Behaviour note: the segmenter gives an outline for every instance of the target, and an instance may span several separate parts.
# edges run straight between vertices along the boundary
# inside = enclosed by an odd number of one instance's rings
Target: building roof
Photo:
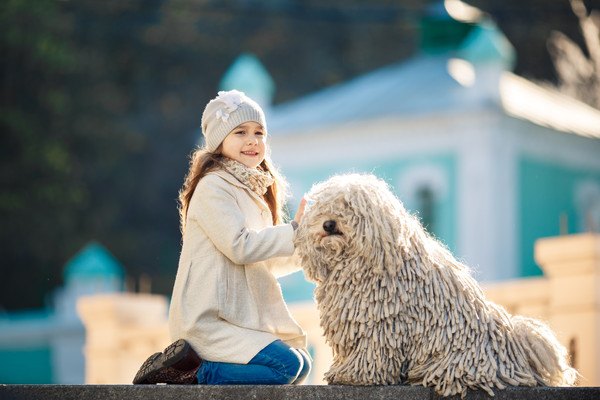
[[[493,22],[489,21],[483,21],[474,28],[464,40],[457,52],[457,56],[473,64],[478,64],[490,62],[496,62],[503,66],[506,70],[512,70],[516,62],[516,51],[509,41]]]
[[[514,52],[500,31],[492,24],[485,22],[474,29],[457,52],[438,55],[421,54],[407,61],[381,68],[348,81],[316,92],[273,108],[268,118],[270,131],[280,135],[301,133],[356,121],[363,121],[388,117],[400,118],[433,113],[470,110],[474,112],[491,107],[501,113],[560,131],[600,139],[600,111],[567,96],[550,87],[534,83],[507,71],[514,61]]]
[[[548,85],[539,85],[517,75],[508,72],[503,74],[500,84],[501,101],[504,111],[509,115],[560,131],[575,134],[582,136],[600,139],[600,111],[588,105],[561,93],[556,89]]]
[[[123,268],[113,255],[106,250],[103,246],[96,242],[92,242],[88,244],[67,262],[64,271],[64,276],[67,283],[80,279],[113,278],[122,279],[124,275]]]
[[[344,83],[333,86],[284,104],[274,107],[272,113],[269,117],[269,130],[280,135],[290,132],[306,131],[326,126],[354,121],[372,119],[391,115],[398,116],[432,112],[438,110],[450,110],[457,107],[463,108],[470,100],[464,96],[463,87],[446,72],[446,56],[427,56],[423,55],[404,62],[391,65],[363,75]]]
[[[272,78],[266,69],[260,61],[255,55],[248,53],[243,53],[238,57],[225,73],[219,85],[220,90],[230,90],[235,89],[243,92],[256,101],[264,108],[270,106],[275,90],[275,84]]]

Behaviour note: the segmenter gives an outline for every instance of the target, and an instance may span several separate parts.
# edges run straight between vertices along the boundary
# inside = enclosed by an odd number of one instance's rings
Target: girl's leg
[[[267,346],[262,350],[247,364],[239,364],[203,361],[198,371],[197,375],[199,384],[212,384],[216,385],[233,384],[243,385],[244,384],[259,384],[268,385],[289,384],[293,382],[298,378],[304,367],[304,357],[295,349],[293,349],[280,340],[276,340]]]

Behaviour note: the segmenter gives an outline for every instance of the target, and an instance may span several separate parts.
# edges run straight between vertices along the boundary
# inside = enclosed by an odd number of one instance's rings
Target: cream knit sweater
[[[202,358],[212,361],[246,364],[261,350],[276,339],[280,339],[293,347],[306,348],[306,337],[304,332],[292,317],[283,299],[280,286],[276,278],[299,269],[292,261],[294,231],[290,224],[273,226],[271,213],[265,201],[224,170],[218,170],[208,174],[200,180],[190,201],[183,238],[183,245],[169,311],[169,322],[170,332],[173,340],[181,338],[187,340]]]

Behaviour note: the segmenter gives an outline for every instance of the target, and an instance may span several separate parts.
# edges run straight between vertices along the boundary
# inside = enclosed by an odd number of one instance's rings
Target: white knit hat
[[[239,125],[249,121],[255,121],[262,126],[266,134],[266,122],[263,110],[257,103],[248,97],[242,92],[235,90],[229,91],[219,91],[218,96],[210,101],[205,108],[202,117],[202,131],[205,138],[206,148],[209,152],[214,152],[230,132]]]

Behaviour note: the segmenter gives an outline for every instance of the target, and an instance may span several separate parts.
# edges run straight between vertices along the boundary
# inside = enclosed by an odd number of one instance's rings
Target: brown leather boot
[[[156,353],[150,356],[142,365],[133,380],[133,384],[155,384],[159,383],[174,384],[193,384],[197,383],[196,373],[201,364],[202,360],[185,340],[179,339],[164,349],[162,353]]]

